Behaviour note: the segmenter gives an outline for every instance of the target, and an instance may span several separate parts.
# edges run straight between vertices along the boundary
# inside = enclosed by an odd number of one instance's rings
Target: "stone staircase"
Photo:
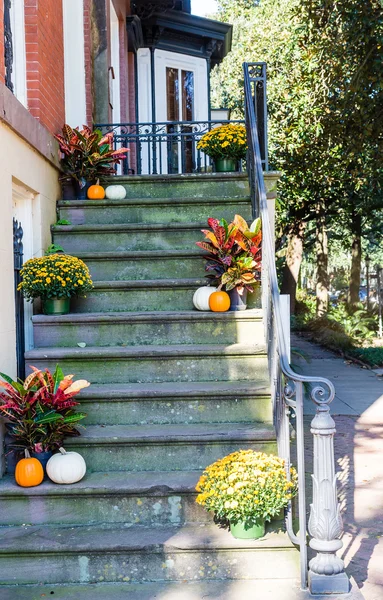
[[[276,444],[271,412],[266,350],[259,300],[255,293],[246,312],[217,314],[193,310],[192,293],[204,280],[203,262],[195,245],[209,216],[232,218],[236,212],[251,219],[248,183],[243,175],[199,175],[118,178],[128,191],[124,201],[59,201],[59,218],[70,220],[71,225],[53,227],[53,241],[88,262],[96,286],[87,298],[73,301],[72,314],[58,317],[36,315],[33,319],[35,348],[26,354],[27,364],[53,369],[58,362],[66,373],[89,379],[93,384],[79,395],[83,409],[88,413],[82,437],[67,440],[66,447],[82,453],[89,470],[84,481],[72,486],[59,486],[46,482],[37,488],[20,489],[8,475],[0,483],[0,600],[36,600],[44,595],[64,599],[197,600],[204,598],[231,600],[293,598],[298,555],[277,522],[272,524],[265,539],[258,541],[237,541],[225,530],[214,525],[211,516],[195,504],[195,485],[203,467],[230,452],[245,447],[274,453]]]

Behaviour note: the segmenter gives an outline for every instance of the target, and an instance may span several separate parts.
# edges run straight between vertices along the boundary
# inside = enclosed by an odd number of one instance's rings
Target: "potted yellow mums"
[[[88,268],[84,262],[76,257],[60,253],[56,253],[28,260],[24,265],[21,271],[22,281],[19,285],[19,289],[27,300],[33,301],[34,298],[41,297],[44,314],[51,315],[68,314],[70,307],[70,298],[75,295],[84,296],[93,286]]]
[[[198,143],[197,148],[209,156],[214,159],[215,169],[218,172],[232,172],[237,170],[238,161],[246,157],[247,145],[246,130],[244,126],[240,124],[229,123],[214,128],[202,136]]]
[[[239,539],[256,539],[262,537],[265,533],[265,522],[278,515],[282,509],[297,492],[297,475],[295,469],[291,467],[291,472],[288,479],[285,467],[285,461],[277,456],[251,450],[239,450],[219,460],[205,469],[195,489],[199,492],[196,502],[215,514],[217,519],[229,521],[232,535]]]

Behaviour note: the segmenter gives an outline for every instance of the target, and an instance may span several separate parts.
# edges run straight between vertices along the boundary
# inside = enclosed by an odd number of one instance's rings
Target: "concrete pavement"
[[[351,363],[332,353],[295,335],[292,338],[292,346],[309,357],[309,364],[293,353],[292,362],[303,374],[328,377],[336,386],[336,396],[331,408],[336,423],[337,431],[335,442],[336,463],[339,476],[339,492],[344,522],[344,546],[341,554],[345,562],[348,574],[354,577],[366,600],[383,600],[383,379],[374,372]],[[307,472],[311,472],[311,459],[312,437],[309,430],[311,417],[315,412],[315,407],[310,399],[306,399],[305,408]]]

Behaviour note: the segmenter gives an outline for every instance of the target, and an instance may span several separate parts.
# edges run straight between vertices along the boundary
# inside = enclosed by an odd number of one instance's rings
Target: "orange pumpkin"
[[[226,292],[222,291],[217,291],[210,295],[209,299],[209,303],[210,309],[214,312],[225,312],[229,310],[230,306],[230,297]]]
[[[96,181],[98,182],[94,185],[90,186],[87,192],[87,195],[89,199],[101,200],[105,198],[105,189],[100,185],[99,184],[99,180]]]
[[[42,466],[39,460],[35,458],[31,458],[28,450],[25,450],[25,458],[22,459],[17,463],[15,471],[15,478],[18,485],[22,487],[30,487],[37,486],[41,484],[44,478],[44,471]]]

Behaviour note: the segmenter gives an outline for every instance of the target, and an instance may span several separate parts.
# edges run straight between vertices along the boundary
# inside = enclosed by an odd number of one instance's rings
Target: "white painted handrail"
[[[290,413],[295,412],[296,423],[297,466],[299,491],[298,504],[299,532],[294,532],[291,506],[287,509],[286,528],[292,542],[300,547],[301,586],[304,590],[309,585],[312,594],[348,593],[350,585],[343,562],[335,553],[341,548],[342,521],[338,500],[333,441],[335,430],[335,424],[330,414],[330,404],[335,396],[335,389],[331,381],[322,377],[311,377],[298,374],[290,367],[290,341],[287,337],[289,329],[284,326],[283,317],[287,319],[279,291],[275,260],[275,247],[270,223],[257,126],[256,109],[259,87],[263,85],[262,96],[266,95],[266,65],[262,63],[244,63],[245,110],[249,152],[247,162],[254,218],[260,216],[262,223],[262,304],[266,333],[275,424],[280,455],[285,458],[287,474],[290,475]],[[307,390],[317,409],[311,424],[311,432],[314,438],[313,497],[310,507],[309,532],[311,536],[310,547],[317,553],[307,566],[307,532],[304,433],[304,396]]]

